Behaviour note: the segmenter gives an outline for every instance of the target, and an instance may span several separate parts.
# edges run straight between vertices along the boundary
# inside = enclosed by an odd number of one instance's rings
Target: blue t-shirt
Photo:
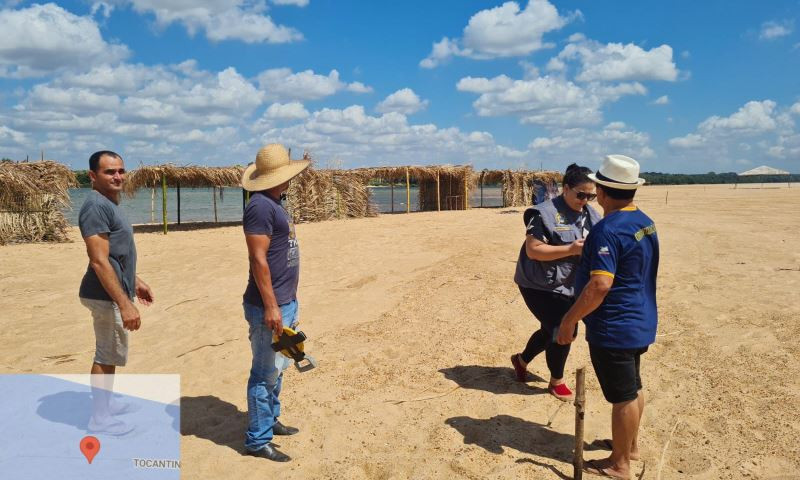
[[[659,244],[654,222],[636,207],[632,206],[613,213],[603,218],[590,232],[585,242],[575,285],[576,296],[580,293],[592,275],[607,275],[613,278],[612,286],[601,306],[584,318],[587,342],[597,347],[625,349],[642,348],[654,343],[657,326],[656,281],[659,259]]]
[[[253,192],[244,212],[243,224],[244,234],[266,235],[270,237],[270,243],[267,254],[267,260],[270,271],[272,287],[279,306],[295,300],[299,278],[299,249],[294,227],[290,217],[280,203],[262,192]],[[243,296],[244,302],[253,305],[263,307],[263,302],[251,269],[249,273],[248,285]]]
[[[85,200],[79,213],[79,228],[83,237],[88,237],[100,234],[107,234],[109,242],[109,260],[123,289],[130,298],[134,298],[136,273],[137,254],[133,236],[133,230],[131,224],[120,207],[97,191],[92,190]],[[102,285],[94,270],[90,264],[83,278],[79,290],[79,297],[88,299],[113,301]]]

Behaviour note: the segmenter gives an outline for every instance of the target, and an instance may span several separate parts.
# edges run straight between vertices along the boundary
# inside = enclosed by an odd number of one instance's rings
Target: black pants
[[[541,324],[541,328],[533,333],[521,355],[524,362],[529,363],[539,354],[544,351],[546,355],[546,362],[552,378],[563,378],[565,365],[570,349],[570,345],[560,345],[555,341],[560,327],[561,320],[573,303],[575,299],[560,294],[527,288],[519,286],[523,299],[529,309]],[[574,334],[577,335],[577,326]]]

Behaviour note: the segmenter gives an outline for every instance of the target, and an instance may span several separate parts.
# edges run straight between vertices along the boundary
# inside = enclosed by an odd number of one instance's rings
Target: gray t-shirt
[[[245,209],[243,219],[244,234],[266,235],[270,237],[270,243],[267,254],[267,261],[270,271],[272,287],[278,305],[282,305],[295,300],[299,278],[299,248],[291,218],[281,204],[274,199],[261,192],[256,192],[251,195],[250,200]],[[263,302],[251,269],[249,273],[248,285],[243,296],[243,302],[263,308]]]
[[[81,208],[79,215],[79,227],[83,238],[99,234],[107,234],[109,241],[109,261],[112,266],[123,289],[130,298],[134,298],[135,290],[136,268],[137,255],[133,237],[133,230],[131,224],[120,207],[98,192],[93,190],[88,195]],[[82,280],[79,291],[79,296],[83,298],[112,301],[90,264]]]
[[[526,226],[526,233],[547,244],[556,246],[570,244],[578,239],[586,237],[592,226],[599,222],[600,216],[591,206],[586,205],[582,212],[577,212],[567,205],[562,195],[529,208],[523,213]],[[570,297],[574,296],[574,287],[576,271],[580,260],[580,256],[567,257],[552,261],[537,261],[528,258],[523,244],[520,251],[514,279],[516,283],[522,287],[558,293]]]

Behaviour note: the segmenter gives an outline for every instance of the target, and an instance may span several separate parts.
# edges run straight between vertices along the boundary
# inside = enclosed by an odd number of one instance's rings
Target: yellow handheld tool
[[[289,327],[284,327],[282,333],[279,337],[273,333],[273,343],[270,345],[273,350],[282,354],[285,356],[294,360],[294,364],[298,371],[303,372],[310,370],[316,367],[316,362],[314,358],[304,352],[304,342],[306,338],[305,334],[301,331],[296,332]]]

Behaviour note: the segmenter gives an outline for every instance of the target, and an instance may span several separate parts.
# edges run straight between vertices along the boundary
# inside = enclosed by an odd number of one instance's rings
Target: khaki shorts
[[[90,310],[93,320],[96,339],[96,348],[94,362],[101,365],[122,366],[126,365],[128,353],[128,331],[124,329],[118,305],[110,301],[80,298],[81,303]]]

